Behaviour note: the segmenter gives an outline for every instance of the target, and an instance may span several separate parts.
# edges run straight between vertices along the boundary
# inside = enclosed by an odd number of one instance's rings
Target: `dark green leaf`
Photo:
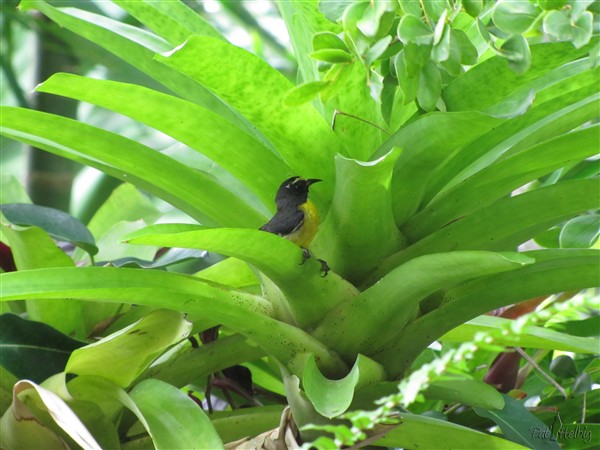
[[[550,371],[555,375],[560,378],[573,378],[579,375],[573,360],[570,356],[566,355],[560,355],[553,359],[550,364]]]
[[[42,206],[27,204],[5,204],[0,206],[0,210],[11,223],[22,226],[36,226],[41,228],[56,239],[70,242],[82,248],[92,255],[97,253],[98,249],[95,245],[95,241],[92,235],[85,225],[75,218],[66,213],[56,209]]]
[[[551,437],[542,432],[547,429],[546,425],[538,419],[530,412],[518,401],[507,395],[503,395],[506,404],[502,410],[488,410],[480,408],[475,408],[476,413],[481,416],[486,417],[492,420],[500,427],[507,438],[515,442],[535,450],[542,449],[558,449],[562,448]]]
[[[14,375],[20,379],[30,379],[36,382],[40,383],[50,376],[63,371],[72,351],[87,344],[86,343],[72,339],[44,323],[25,320],[13,314],[2,314],[0,318],[0,364]]]
[[[580,395],[588,392],[592,390],[592,381],[590,375],[586,372],[582,372],[576,379],[573,386],[572,391],[572,395]]]

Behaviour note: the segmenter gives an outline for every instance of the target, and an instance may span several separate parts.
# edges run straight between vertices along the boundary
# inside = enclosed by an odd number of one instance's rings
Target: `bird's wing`
[[[302,225],[304,218],[304,212],[298,210],[291,212],[277,212],[272,219],[259,229],[282,236],[286,236],[299,229]]]

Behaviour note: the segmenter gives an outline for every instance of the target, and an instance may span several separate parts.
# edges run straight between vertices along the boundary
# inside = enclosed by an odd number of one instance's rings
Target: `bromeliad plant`
[[[161,152],[121,136],[75,120],[21,108],[3,107],[1,134],[98,169],[161,198],[194,219],[198,224],[153,224],[120,237],[126,244],[199,249],[230,257],[191,276],[154,268],[95,267],[82,251],[74,253],[79,267],[63,254],[45,267],[31,262],[31,235],[42,231],[5,228],[5,238],[16,253],[18,271],[2,275],[2,301],[25,299],[41,311],[57,299],[64,317],[83,329],[61,329],[84,336],[87,301],[104,305],[96,317],[103,320],[115,314],[110,302],[186,313],[193,326],[171,311],[155,311],[103,341],[74,351],[61,372],[42,387],[26,380],[16,383],[14,403],[3,419],[3,428],[16,427],[21,413],[51,424],[46,412],[65,400],[80,418],[50,428],[85,447],[96,439],[104,446],[119,446],[119,437],[147,429],[157,448],[218,446],[223,439],[245,436],[232,422],[214,420],[220,439],[200,409],[178,389],[203,376],[266,355],[278,365],[293,418],[297,425],[326,424],[350,409],[367,408],[378,398],[392,393],[427,347],[458,327],[458,340],[466,341],[479,329],[499,327],[502,320],[474,319],[488,311],[534,297],[587,288],[598,285],[598,250],[589,249],[596,232],[583,244],[578,229],[597,223],[598,192],[597,161],[590,159],[598,150],[597,38],[591,36],[593,13],[573,2],[439,2],[332,2],[278,1],[294,47],[303,84],[296,86],[263,60],[227,42],[218,32],[181,2],[114,1],[152,31],[130,26],[76,8],[58,8],[42,1],[22,1],[21,10],[36,9],[61,26],[101,46],[161,84],[167,93],[143,86],[58,73],[37,87],[38,91],[79,100],[122,114],[173,137],[186,148],[181,152]],[[274,195],[282,180],[295,175],[325,180],[310,190],[323,221],[310,251],[332,268],[325,278],[315,257],[303,262],[303,250],[283,238],[258,230],[274,212]],[[467,433],[483,448],[507,448],[517,444],[431,418],[423,420],[405,415],[403,425],[384,445],[411,447],[419,445],[416,429],[440,426],[440,446],[452,431]],[[437,396],[492,411],[504,409],[506,398],[479,381],[463,379],[464,383],[437,384]],[[497,344],[518,345],[522,335],[528,346],[594,353],[595,342],[541,329],[512,338],[496,336]],[[150,362],[179,339],[221,324],[230,335],[196,349],[176,350],[149,369]],[[518,246],[535,237],[546,249],[517,252]],[[159,342],[130,341],[132,335],[160,336]],[[115,362],[111,356],[131,344],[134,351]],[[193,156],[197,151],[219,168],[213,171]],[[186,432],[168,429],[170,413]],[[112,206],[127,221],[142,218],[134,215]],[[14,224],[27,223],[14,218],[14,207],[4,213]],[[120,376],[111,364],[132,366]],[[2,438],[21,442],[18,433]],[[516,13],[519,27],[506,18]],[[102,220],[89,224],[98,231]],[[307,428],[301,438],[314,436]]]

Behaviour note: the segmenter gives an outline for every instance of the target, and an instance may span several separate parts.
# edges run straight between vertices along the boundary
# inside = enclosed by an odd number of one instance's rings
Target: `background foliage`
[[[598,5],[590,1],[415,1],[145,2],[24,2],[3,5],[2,189],[1,402],[3,448],[220,448],[241,439],[254,449],[274,441],[323,448],[373,444],[386,447],[457,448],[592,448],[599,434],[598,357],[598,237],[600,233],[598,169]],[[284,239],[257,230],[274,212],[273,196],[282,180],[294,175],[324,179],[310,191],[323,220],[311,251],[333,269],[323,278],[314,257],[301,266],[302,250]],[[25,192],[17,141],[32,146]],[[24,55],[35,38],[40,42],[37,72]],[[38,83],[33,97],[25,86]]]

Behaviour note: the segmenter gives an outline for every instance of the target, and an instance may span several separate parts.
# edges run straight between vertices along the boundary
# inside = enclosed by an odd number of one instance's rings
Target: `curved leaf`
[[[402,244],[402,238],[395,224],[392,212],[391,195],[389,188],[392,170],[400,152],[396,149],[376,161],[368,163],[346,158],[340,155],[336,155],[336,186],[331,208],[314,242],[314,249],[327,256],[328,264],[349,281],[358,281],[368,274],[382,257],[399,249]]]
[[[378,351],[395,336],[399,334],[406,324],[418,315],[421,301],[432,293],[467,280],[499,272],[510,271],[532,263],[534,259],[515,253],[500,254],[474,251],[472,252],[453,252],[428,255],[413,259],[392,271],[372,286],[353,299],[340,305],[328,313],[313,334],[345,357],[358,353],[370,355]]]
[[[551,227],[580,213],[597,208],[600,194],[600,180],[591,179],[587,180],[571,180],[533,190],[520,195],[500,200],[479,211],[452,223],[401,251],[383,260],[368,282],[373,283],[388,272],[402,263],[420,255],[454,250],[478,249],[480,250],[501,251],[513,248]]]
[[[302,378],[302,385],[305,393],[319,414],[330,419],[344,413],[351,405],[355,391],[366,385],[384,380],[385,374],[383,367],[371,360],[359,354],[354,365],[348,375],[341,379],[331,380],[322,375],[313,356],[308,359]]]
[[[541,432],[548,427],[535,416],[521,403],[508,395],[504,394],[505,406],[500,410],[492,410],[480,408],[474,408],[475,412],[479,415],[493,420],[501,429],[505,436],[512,441],[526,446],[534,450],[543,449],[562,449],[553,437]],[[534,432],[538,429],[538,433]]]
[[[39,417],[33,414],[27,404],[31,399],[27,397],[37,397],[41,402],[41,408],[45,409],[53,422],[81,447],[92,450],[101,450],[101,447],[71,408],[55,393],[28,380],[22,380],[14,385],[13,403],[11,407],[2,418],[2,446],[8,448],[69,448],[63,439],[56,435],[40,421]]]
[[[242,49],[216,39],[203,36],[191,36],[184,45],[167,55],[157,55],[156,60],[187,75],[209,89],[242,114],[268,138],[281,156],[297,173],[288,175],[296,175],[327,180],[333,180],[333,156],[340,147],[338,141],[325,122],[312,105],[308,104],[292,108],[283,106],[283,100],[293,85],[274,69],[257,57]],[[332,189],[325,186],[325,190]]]
[[[503,341],[503,337],[497,337],[495,343],[509,347],[517,345],[526,348],[534,348],[592,354],[596,352],[600,343],[597,339],[593,340],[574,335],[571,333],[566,334],[548,328],[532,326],[528,326],[522,329],[522,333],[517,336],[508,336]],[[439,341],[452,342],[467,342],[473,340],[476,333],[483,331],[500,330],[505,329],[510,320],[494,316],[482,315],[463,324],[443,335]],[[593,332],[590,336],[594,336]]]
[[[303,251],[291,242],[276,235],[258,230],[240,229],[205,229],[192,225],[176,225],[172,224],[151,226],[125,236],[128,242],[172,247],[199,248],[216,252],[244,260],[257,268],[276,284],[285,295],[280,304],[274,303],[276,317],[285,319],[287,310],[292,312],[294,320],[302,326],[313,324],[322,318],[324,312],[358,292],[353,286],[332,272],[325,277],[321,277],[321,264],[313,257],[303,263]]]
[[[453,449],[471,449],[524,450],[526,447],[490,434],[484,433],[446,421],[420,415],[402,414],[400,426],[381,426],[375,429],[374,432],[384,434],[384,437],[376,441],[376,445],[399,448],[446,448],[451,441]]]
[[[391,136],[375,153],[371,159],[378,158],[390,151],[394,146],[403,150],[397,162],[391,185],[394,213],[397,223],[402,224],[417,208],[421,200],[427,180],[434,168],[456,149],[468,143],[502,123],[503,120],[475,112],[451,113],[442,113],[436,112],[424,115],[403,127]]]
[[[205,35],[221,39],[225,39],[212,25],[203,19],[201,15],[197,13],[183,2],[179,1],[171,1],[167,4],[160,2],[143,0],[134,2],[130,1],[116,0],[114,2],[150,29],[173,45],[179,45],[192,34]]]
[[[208,320],[211,327],[221,323],[246,336],[287,367],[293,373],[299,374],[303,369],[307,355],[312,353],[318,358],[321,369],[332,376],[345,373],[346,367],[343,361],[322,344],[300,329],[268,317],[272,312],[272,306],[262,298],[240,291],[227,291],[221,286],[214,286],[193,277],[161,271],[103,267],[67,268],[12,272],[1,275],[2,289],[0,301],[35,298],[46,299],[71,297],[94,301],[128,303],[175,310],[197,315]]]
[[[595,155],[600,145],[599,127],[590,127],[582,130],[567,134],[514,154],[484,169],[433,199],[431,203],[408,221],[402,229],[412,241],[417,240],[437,230],[457,219],[484,207],[525,184],[575,161],[582,160]]]
[[[134,141],[113,133],[70,119],[41,112],[19,108],[3,107],[1,117],[1,133],[14,139],[29,143],[60,156],[79,161],[82,155],[91,166],[97,167],[109,174],[134,183],[162,198],[201,221],[211,224],[238,224],[242,226],[260,226],[265,220],[264,216],[248,206],[236,196],[212,180],[209,176],[196,171],[160,153]]]
[[[393,377],[405,372],[416,356],[432,342],[454,328],[468,320],[497,308],[535,297],[566,291],[574,291],[598,285],[598,263],[600,252],[596,250],[540,250],[524,253],[535,258],[535,263],[516,270],[497,274],[471,281],[447,292],[441,306],[407,325],[396,341],[375,359],[383,364],[390,372]]]
[[[181,313],[165,310],[159,310],[152,312],[137,322],[118,331],[94,343],[78,349],[72,352],[64,372],[80,375],[91,375],[100,376],[124,388],[128,386],[161,354],[169,347],[188,336],[193,325],[184,319]]]
[[[502,409],[505,403],[501,394],[493,387],[481,381],[467,378],[455,377],[451,375],[440,378],[430,383],[428,388],[422,393],[427,399],[442,400],[446,403],[460,403],[472,406],[491,409]]]
[[[29,379],[35,382],[40,383],[52,375],[63,371],[71,352],[85,344],[85,342],[74,340],[44,323],[23,319],[13,314],[2,314],[0,318],[0,365],[20,379]]]
[[[0,210],[7,220],[15,225],[26,226],[36,226],[41,228],[56,239],[70,242],[82,248],[92,255],[98,252],[94,238],[86,226],[77,219],[62,211],[52,208],[43,206],[28,204],[4,204],[0,206]]]
[[[274,193],[291,169],[261,143],[245,132],[210,110],[181,99],[140,86],[112,81],[97,80],[64,73],[54,75],[49,79],[36,87],[37,91],[60,95],[91,103],[125,115],[165,133],[208,157],[247,185],[267,206],[271,205]]]
[[[43,1],[37,0],[22,0],[19,5],[20,9],[26,11],[32,9],[36,9],[61,26],[91,41],[127,62],[165,86],[182,97],[204,106],[229,120],[233,123],[244,125],[240,118],[209,91],[176,71],[164,66],[153,59],[155,53],[171,50],[171,46],[164,40],[149,32],[97,14],[74,8],[56,8]],[[250,132],[252,127],[247,127]]]
[[[206,448],[217,449],[224,448],[221,440],[206,414],[193,400],[180,390],[161,381],[155,380],[145,380],[134,387],[130,394],[131,399],[135,404],[144,418],[153,443],[157,450],[180,448]]]

